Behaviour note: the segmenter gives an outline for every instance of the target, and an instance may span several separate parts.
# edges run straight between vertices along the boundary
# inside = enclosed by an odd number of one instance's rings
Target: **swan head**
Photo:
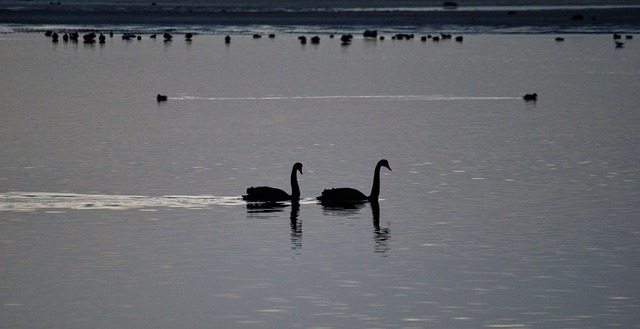
[[[295,171],[299,171],[302,176],[303,174],[302,169],[303,165],[299,162],[298,162],[294,164],[293,169]]]
[[[392,171],[392,168],[391,170],[388,160],[384,159],[383,159],[378,162],[378,166],[387,168],[388,170]]]

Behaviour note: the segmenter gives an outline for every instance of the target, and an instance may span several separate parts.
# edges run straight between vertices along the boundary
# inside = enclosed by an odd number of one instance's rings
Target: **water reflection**
[[[302,222],[299,218],[299,209],[300,207],[298,203],[293,203],[291,207],[290,218],[290,228],[291,230],[290,235],[291,245],[291,249],[294,250],[296,255],[300,255],[302,248]]]
[[[265,203],[261,202],[259,203],[249,202],[246,206],[248,215],[253,218],[266,218],[281,217],[276,215],[276,213],[284,212],[285,208],[289,206],[291,207],[290,212],[290,234],[291,248],[295,253],[297,255],[301,255],[302,245],[302,220],[299,218],[300,204],[295,202],[289,204],[277,202],[269,202]]]
[[[374,252],[384,254],[391,249],[390,248],[389,241],[391,237],[390,229],[388,227],[382,228],[380,226],[380,207],[378,202],[372,202],[371,205],[373,216],[373,228]]]
[[[251,217],[261,218],[265,218],[272,217],[267,214],[283,212],[288,205],[284,203],[276,202],[250,202],[246,204],[247,212]]]
[[[372,212],[373,233],[372,237],[374,242],[374,253],[384,254],[391,249],[389,242],[390,242],[391,234],[390,230],[388,226],[384,228],[380,226],[380,207],[379,202],[369,202]],[[321,203],[325,214],[344,217],[360,213],[360,210],[364,208],[367,203],[346,203],[338,205],[334,203],[329,204]]]

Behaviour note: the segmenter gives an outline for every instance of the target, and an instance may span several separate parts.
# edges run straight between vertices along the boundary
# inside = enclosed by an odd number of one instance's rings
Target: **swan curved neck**
[[[296,168],[293,168],[291,174],[291,184],[292,192],[291,196],[293,201],[296,201],[300,199],[300,189],[297,180],[297,172]]]
[[[381,164],[377,164],[374,171],[373,183],[370,196],[369,195],[369,200],[372,201],[377,201],[379,197],[380,191],[380,174]]]

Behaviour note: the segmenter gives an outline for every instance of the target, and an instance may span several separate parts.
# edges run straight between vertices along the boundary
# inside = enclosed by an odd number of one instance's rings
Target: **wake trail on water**
[[[42,192],[9,192],[0,194],[0,211],[27,212],[45,209],[52,211],[65,209],[84,210],[96,210],[100,209],[111,210],[128,210],[133,209],[153,211],[154,208],[168,207],[173,208],[206,209],[216,206],[238,206],[248,204],[239,196],[224,196],[202,195],[193,196],[185,195],[150,196],[130,195],[112,195]],[[312,200],[301,200],[301,203],[308,203]]]
[[[521,97],[484,96],[463,96],[441,95],[340,95],[318,96],[279,96],[275,95],[271,96],[245,97],[212,97],[200,96],[183,95],[169,98],[171,100],[187,101],[192,100],[225,101],[242,101],[265,100],[285,100],[283,101],[292,100],[370,100],[401,101],[464,101],[501,100],[508,100],[521,99]]]

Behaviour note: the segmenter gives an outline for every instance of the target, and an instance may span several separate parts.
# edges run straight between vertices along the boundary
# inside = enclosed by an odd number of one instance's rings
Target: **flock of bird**
[[[111,38],[115,37],[113,31],[106,34],[101,33],[98,35],[94,32],[87,33],[82,35],[83,43],[95,43],[97,38],[98,43],[106,43],[107,34]],[[454,38],[451,34],[441,33],[438,35],[431,35],[421,36],[420,40],[424,42],[430,40],[436,42],[441,40],[454,39],[458,42],[463,42],[463,36],[457,36]],[[374,39],[385,40],[385,36],[379,35],[377,30],[365,30],[362,36],[366,39]],[[80,34],[77,32],[71,32],[62,34],[62,40],[66,42],[70,41],[75,42],[80,41]],[[311,44],[320,44],[320,36],[315,36],[308,38],[304,34],[297,37],[301,44],[306,44],[308,39]],[[415,34],[398,33],[391,36],[391,40],[411,40],[415,38]],[[131,32],[126,32],[122,34],[122,40],[142,40],[142,36]],[[341,34],[340,40],[344,46],[351,44],[354,37],[353,34]],[[60,36],[57,32],[51,31],[46,31],[45,36],[50,37],[53,43],[59,42]],[[173,40],[173,35],[167,32],[161,34],[165,42],[169,42]],[[185,33],[185,41],[192,41],[194,33]],[[225,43],[228,44],[231,42],[231,37],[227,34],[224,39]],[[253,39],[258,39],[262,38],[263,34],[253,34]],[[158,34],[150,34],[149,38],[154,39],[158,38]],[[270,33],[267,38],[273,39],[277,35]],[[330,34],[328,38],[333,39],[337,36]]]
[[[377,203],[380,192],[380,169],[384,167],[391,170],[389,163],[386,159],[382,159],[377,164],[374,171],[373,185],[370,193],[368,196],[356,189],[347,187],[326,189],[316,199],[320,201],[322,205],[329,206],[347,206],[360,203],[368,202]],[[302,164],[298,162],[293,165],[291,173],[291,195],[284,191],[284,190],[267,186],[250,187],[246,190],[247,194],[242,196],[245,201],[252,202],[275,203],[285,201],[290,201],[294,203],[298,203],[300,199],[300,190],[297,179],[298,172],[302,175]]]

